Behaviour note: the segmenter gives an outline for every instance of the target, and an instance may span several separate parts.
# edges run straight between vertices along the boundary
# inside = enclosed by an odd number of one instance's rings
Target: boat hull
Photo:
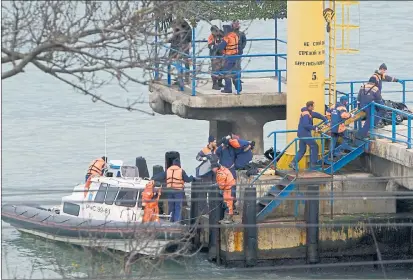
[[[136,223],[118,222],[98,220],[87,220],[80,218],[56,214],[50,211],[29,206],[24,206],[4,205],[2,208],[2,220],[8,223],[20,231],[47,239],[81,246],[97,248],[105,248],[129,253],[135,251],[141,254],[156,256],[169,247],[185,242],[185,238],[187,231],[185,226],[168,222],[154,223]]]

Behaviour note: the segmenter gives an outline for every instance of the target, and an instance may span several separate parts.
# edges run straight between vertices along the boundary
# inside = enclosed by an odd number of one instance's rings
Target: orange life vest
[[[218,170],[216,174],[216,180],[218,185],[221,190],[227,190],[229,189],[236,184],[236,182],[230,170],[227,168],[223,166],[221,166]]]
[[[183,189],[184,188],[184,184],[183,175],[182,176],[183,170],[179,166],[173,165],[167,169],[166,176],[166,180],[167,188],[179,189]]]
[[[105,166],[105,161],[101,158],[97,158],[99,159],[94,160],[90,165],[87,172],[88,175],[102,175],[104,166]]]
[[[236,55],[238,54],[238,50],[239,38],[237,34],[233,32],[231,32],[227,34],[223,39],[227,44],[223,52],[224,55]]]

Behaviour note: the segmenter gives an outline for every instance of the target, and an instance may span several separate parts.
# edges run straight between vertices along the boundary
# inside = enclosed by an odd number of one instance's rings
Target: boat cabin
[[[149,180],[140,178],[137,167],[133,166],[123,166],[122,161],[114,161],[109,162],[109,167],[104,176],[92,178],[89,190],[85,192],[85,183],[75,187],[73,193],[69,196],[63,197],[60,212],[61,215],[74,216],[87,219],[100,220],[106,220],[128,222],[141,222],[143,215],[141,196],[142,192]]]

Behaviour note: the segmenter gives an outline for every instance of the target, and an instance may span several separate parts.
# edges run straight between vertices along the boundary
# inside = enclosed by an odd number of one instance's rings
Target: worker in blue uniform
[[[372,102],[375,102],[379,104],[384,104],[379,87],[379,82],[376,78],[372,76],[369,80],[369,82],[363,84],[360,89],[358,94],[357,101],[359,108],[360,109],[366,106]],[[372,110],[371,112],[371,107],[368,107],[362,110],[366,113],[366,118],[362,128],[358,131],[357,135],[361,138],[365,138],[368,136],[368,132],[370,128],[371,116]],[[374,127],[376,127],[380,119],[381,112],[376,107],[373,113],[375,115],[374,122]]]
[[[386,74],[387,70],[387,67],[385,63],[382,63],[379,68],[379,70],[376,70],[372,76],[376,81],[377,86],[380,91],[382,90],[382,81],[391,82],[399,82],[400,80],[396,78],[389,76]]]
[[[235,158],[236,154],[235,150],[231,145],[230,147],[228,139],[225,138],[221,140],[221,145],[217,148],[216,153],[219,159],[219,163],[230,170],[235,179],[236,178],[235,163]]]
[[[324,122],[328,121],[326,117],[319,113],[314,111],[314,101],[307,101],[306,106],[301,109],[301,115],[299,120],[297,136],[300,138],[308,137],[312,137],[311,133],[313,130],[318,131],[318,127],[314,126],[313,122],[313,118],[321,119]],[[298,167],[294,163],[298,163],[306,153],[307,145],[310,147],[310,168],[315,168],[317,163],[318,157],[318,145],[314,139],[304,139],[299,141],[299,149],[293,160],[288,166],[296,171]]]
[[[339,137],[343,136],[346,127],[344,123],[345,120],[353,116],[353,115],[348,112],[346,107],[348,103],[348,96],[342,96],[339,102],[332,107],[327,110],[327,115],[331,115],[331,133],[332,141],[331,146],[334,151],[333,156],[337,157],[341,155],[341,150],[335,150],[336,148]]]
[[[253,156],[252,151],[255,145],[255,141],[249,141],[235,137],[231,135],[229,135],[225,138],[228,140],[228,144],[235,150],[235,169],[242,169],[252,160]]]
[[[244,50],[246,46],[247,40],[246,36],[244,32],[240,31],[240,24],[238,20],[236,20],[232,22],[232,27],[234,32],[238,35],[239,39],[238,48],[238,55],[243,55],[243,50]],[[238,56],[236,64],[236,68],[234,68],[238,71],[240,71],[242,70],[241,63],[242,58]],[[242,83],[241,78],[241,72],[239,72],[239,75],[240,83]]]
[[[216,153],[217,145],[216,140],[214,136],[210,135],[208,138],[208,143],[198,154],[197,153],[196,160],[201,161],[207,161],[208,158],[207,157],[211,155]]]
[[[223,71],[226,71],[224,75],[225,79],[225,85],[223,90],[220,91],[223,93],[232,93],[232,87],[231,80],[234,85],[237,91],[241,92],[242,88],[241,84],[242,83],[238,82],[239,78],[239,73],[234,73],[236,66],[238,52],[239,36],[235,33],[230,25],[223,25],[224,37],[220,44],[216,47],[217,51],[222,51],[224,59],[224,64]]]

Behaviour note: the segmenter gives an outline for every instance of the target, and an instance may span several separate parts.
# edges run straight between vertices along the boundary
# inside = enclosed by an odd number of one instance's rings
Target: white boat
[[[185,246],[187,228],[179,223],[170,223],[168,215],[161,215],[159,223],[142,223],[143,214],[141,196],[142,192],[149,180],[148,178],[140,178],[137,166],[123,166],[122,161],[110,161],[108,170],[104,176],[91,178],[90,188],[85,191],[85,184],[80,184],[75,187],[71,195],[63,197],[61,205],[47,209],[41,207],[6,205],[2,206],[2,220],[9,223],[20,231],[52,240],[88,247],[111,249],[128,253],[134,252],[155,257],[177,247]]]

